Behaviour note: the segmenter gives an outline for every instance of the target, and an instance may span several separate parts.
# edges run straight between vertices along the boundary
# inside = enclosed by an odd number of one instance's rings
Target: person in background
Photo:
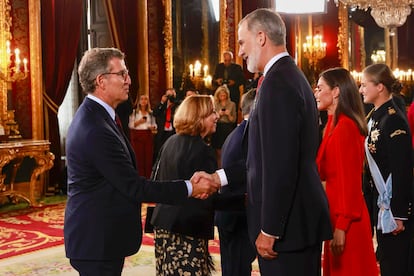
[[[217,123],[217,130],[212,136],[211,143],[213,147],[216,151],[217,158],[220,164],[221,158],[221,149],[224,142],[227,137],[236,126],[236,105],[230,98],[229,91],[226,85],[222,85],[216,89],[214,96],[215,104],[216,111],[219,116],[219,119]]]
[[[377,203],[378,207],[378,221],[376,227],[376,235],[378,244],[377,251],[377,258],[379,262],[382,276],[401,275],[414,275],[413,264],[413,258],[410,254],[410,244],[414,236],[413,217],[412,213],[414,194],[413,182],[411,133],[406,119],[403,113],[394,103],[392,94],[394,89],[401,89],[401,85],[387,65],[383,64],[374,64],[363,69],[360,91],[363,97],[363,102],[374,104],[374,110],[370,114],[368,125],[368,134],[365,145],[365,152],[371,179],[375,186],[378,193]]]
[[[161,98],[160,102],[153,111],[153,115],[155,116],[157,125],[157,133],[155,136],[154,149],[154,153],[153,160],[156,160],[160,149],[166,140],[175,133],[175,128],[173,122],[176,108],[179,106],[179,102],[177,98],[176,92],[174,88],[168,88],[165,93]]]
[[[272,9],[257,9],[244,17],[239,23],[238,32],[239,54],[247,63],[247,69],[251,72],[263,72],[264,78],[257,92],[255,107],[250,113],[246,131],[247,135],[247,215],[250,240],[255,244],[261,276],[288,275],[296,275],[316,276],[321,274],[321,249],[323,241],[332,239],[332,230],[327,199],[319,177],[315,160],[319,143],[318,130],[318,113],[312,89],[304,76],[286,50],[286,28],[281,16]],[[236,165],[208,174],[200,172],[194,175],[195,179],[207,178],[223,185],[230,185],[240,179],[244,168]]]
[[[141,202],[161,202],[171,204],[185,203],[189,196],[203,198],[217,191],[218,187],[207,181],[200,182],[179,180],[175,181],[153,182],[139,176],[136,167],[135,155],[129,142],[122,130],[115,110],[118,105],[128,99],[129,89],[131,82],[122,52],[114,48],[94,48],[85,52],[79,64],[78,72],[80,84],[87,95],[77,111],[70,125],[66,142],[68,182],[68,194],[64,222],[64,238],[66,255],[70,260],[71,265],[82,275],[100,275],[121,276],[125,257],[137,253],[142,239]]]
[[[174,206],[166,204],[157,204],[153,213],[151,222],[155,230],[156,275],[162,276],[173,275],[206,275],[210,275],[213,268],[212,260],[208,250],[208,240],[214,238],[214,209],[231,204],[230,198],[224,198],[217,193],[205,200],[191,199],[179,206]],[[205,95],[194,95],[185,99],[178,108],[174,120],[177,134],[170,137],[164,144],[161,150],[159,159],[156,163],[156,179],[165,180],[170,178],[191,176],[196,171],[201,170],[213,173],[217,168],[217,164],[213,149],[203,140],[215,131],[218,116],[214,108],[213,97]],[[244,203],[244,195],[238,197],[241,207]]]
[[[236,117],[239,108],[239,104],[241,96],[244,91],[245,80],[242,67],[239,65],[233,62],[233,53],[230,51],[225,51],[223,54],[223,62],[218,64],[215,69],[213,77],[213,82],[216,88],[223,85],[227,85],[230,93],[230,98],[236,105]]]
[[[252,269],[252,263],[256,257],[256,251],[252,243],[250,242],[248,233],[246,212],[244,209],[240,211],[217,211],[215,220],[218,227],[220,247],[221,266],[222,270],[222,276],[250,276]],[[256,93],[256,89],[252,89],[243,95],[241,101],[241,110],[244,120],[229,134],[224,143],[222,149],[221,163],[223,167],[227,167],[237,163],[242,163],[246,171],[245,165],[247,149],[243,140],[248,117],[255,98]],[[244,171],[242,179],[238,182],[221,188],[220,193],[223,195],[244,195],[246,192],[246,172]]]
[[[332,68],[321,73],[317,85],[315,96],[319,110],[327,110],[328,120],[317,156],[317,163],[321,180],[325,182],[325,187],[330,209],[330,215],[334,233],[332,240],[324,243],[323,274],[327,276],[351,275],[356,276],[378,276],[378,269],[372,240],[370,219],[367,207],[362,192],[362,175],[364,160],[364,142],[367,132],[367,128],[362,101],[356,84],[350,72],[343,68]]]
[[[157,127],[149,102],[149,97],[146,95],[142,95],[138,97],[139,100],[129,118],[130,140],[136,156],[138,172],[144,177],[149,178],[151,174],[153,161],[154,135],[153,133],[156,131]]]
[[[187,90],[185,93],[185,98],[189,96],[196,95],[200,94],[197,92],[199,91],[193,90]]]

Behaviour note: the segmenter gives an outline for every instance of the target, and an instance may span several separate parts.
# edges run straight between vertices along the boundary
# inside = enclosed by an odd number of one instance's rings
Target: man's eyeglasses
[[[122,70],[118,72],[108,72],[100,74],[102,75],[112,75],[110,74],[121,76],[125,82],[126,81],[127,81],[129,75],[129,71],[127,70]]]

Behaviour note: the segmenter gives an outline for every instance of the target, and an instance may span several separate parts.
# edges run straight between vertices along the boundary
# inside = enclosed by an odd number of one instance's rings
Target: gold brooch
[[[380,135],[380,130],[378,129],[373,129],[375,130],[371,131],[371,140],[374,144],[377,140],[378,142],[378,138]]]

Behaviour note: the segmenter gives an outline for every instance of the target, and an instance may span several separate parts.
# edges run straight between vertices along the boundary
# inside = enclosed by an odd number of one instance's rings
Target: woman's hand
[[[333,238],[330,242],[330,249],[333,255],[336,256],[340,256],[343,252],[345,246],[346,234],[344,230],[339,229],[335,229],[333,234]]]

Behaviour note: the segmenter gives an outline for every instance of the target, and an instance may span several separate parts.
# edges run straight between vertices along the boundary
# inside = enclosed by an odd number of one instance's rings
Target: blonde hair
[[[180,104],[175,113],[174,120],[174,126],[177,134],[185,134],[189,135],[194,136],[200,135],[205,129],[203,122],[204,119],[211,115],[214,110],[214,101],[212,96],[206,95],[193,95],[193,96],[185,98],[183,102]]]
[[[221,85],[223,86],[219,86],[216,90],[214,96],[215,101],[218,102],[220,101],[219,98],[220,93],[224,92],[225,93],[226,93],[228,101],[230,98],[230,92],[227,86],[225,85]]]

